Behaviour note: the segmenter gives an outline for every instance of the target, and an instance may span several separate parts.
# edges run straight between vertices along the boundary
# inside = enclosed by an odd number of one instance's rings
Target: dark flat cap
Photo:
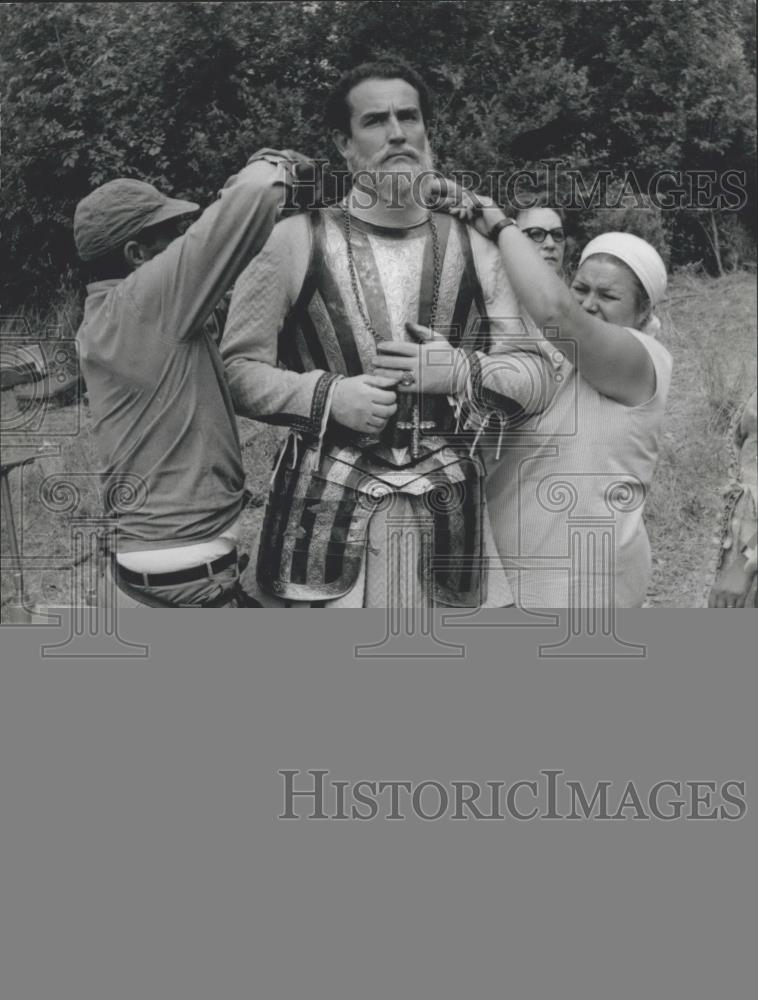
[[[172,218],[194,213],[199,210],[199,205],[188,201],[170,198],[158,191],[152,184],[135,179],[119,178],[101,185],[78,203],[74,218],[74,238],[79,256],[84,261],[90,261],[110,252],[138,234],[141,230]]]

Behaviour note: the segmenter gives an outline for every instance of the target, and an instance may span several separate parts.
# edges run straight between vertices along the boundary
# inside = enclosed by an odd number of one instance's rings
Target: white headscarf
[[[631,268],[643,286],[653,307],[663,298],[667,284],[667,275],[665,266],[658,252],[646,241],[632,234],[617,232],[607,232],[596,237],[587,244],[581,254],[580,265],[590,256],[602,253],[615,256]]]

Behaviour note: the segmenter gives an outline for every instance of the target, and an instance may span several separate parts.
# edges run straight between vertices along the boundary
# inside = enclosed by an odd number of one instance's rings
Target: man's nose
[[[389,141],[396,142],[405,142],[405,133],[399,120],[396,115],[393,114],[389,116],[387,123],[387,137]]]

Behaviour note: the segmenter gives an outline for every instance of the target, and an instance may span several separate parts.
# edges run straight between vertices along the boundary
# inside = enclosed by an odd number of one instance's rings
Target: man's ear
[[[123,246],[123,255],[128,267],[130,271],[133,271],[150,258],[149,257],[144,246],[136,240],[130,240]]]
[[[337,129],[333,129],[332,132],[332,138],[339,152],[343,158],[347,159],[351,137]]]

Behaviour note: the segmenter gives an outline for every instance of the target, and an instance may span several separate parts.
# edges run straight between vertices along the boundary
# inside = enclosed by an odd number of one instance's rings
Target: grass
[[[673,278],[661,314],[663,327],[660,339],[674,356],[673,380],[660,445],[660,459],[645,513],[654,559],[647,603],[648,607],[705,607],[717,556],[716,536],[722,511],[722,489],[726,485],[729,456],[727,437],[730,420],[756,383],[756,293],[754,276],[743,272],[716,279],[682,271]],[[23,535],[23,552],[34,561],[26,573],[27,589],[33,601],[49,605],[69,603],[72,587],[72,512],[48,509],[39,501],[41,484],[46,477],[74,473],[82,494],[76,516],[98,514],[97,463],[90,431],[89,411],[86,405],[47,411],[41,424],[32,430],[20,426],[13,389],[1,393],[2,445],[7,460],[42,445],[46,454],[23,472],[23,492],[18,469],[12,475],[14,509]],[[243,516],[243,549],[255,551],[274,453],[284,431],[241,419],[240,427],[250,500]],[[25,312],[35,330],[58,326],[64,336],[71,336],[78,321],[79,302],[75,293],[64,290],[53,308],[44,313]],[[0,597],[3,603],[14,600],[13,579],[4,561]],[[0,541],[3,556],[8,555],[8,532],[3,520]]]
[[[654,569],[648,592],[649,607],[705,607],[718,552],[716,540],[722,509],[722,492],[727,483],[729,460],[728,432],[732,417],[756,385],[756,293],[754,276],[742,273],[714,279],[682,272],[672,279],[662,313],[663,330],[660,338],[675,358],[672,383],[660,446],[660,458],[646,508],[646,521],[653,551]]]

